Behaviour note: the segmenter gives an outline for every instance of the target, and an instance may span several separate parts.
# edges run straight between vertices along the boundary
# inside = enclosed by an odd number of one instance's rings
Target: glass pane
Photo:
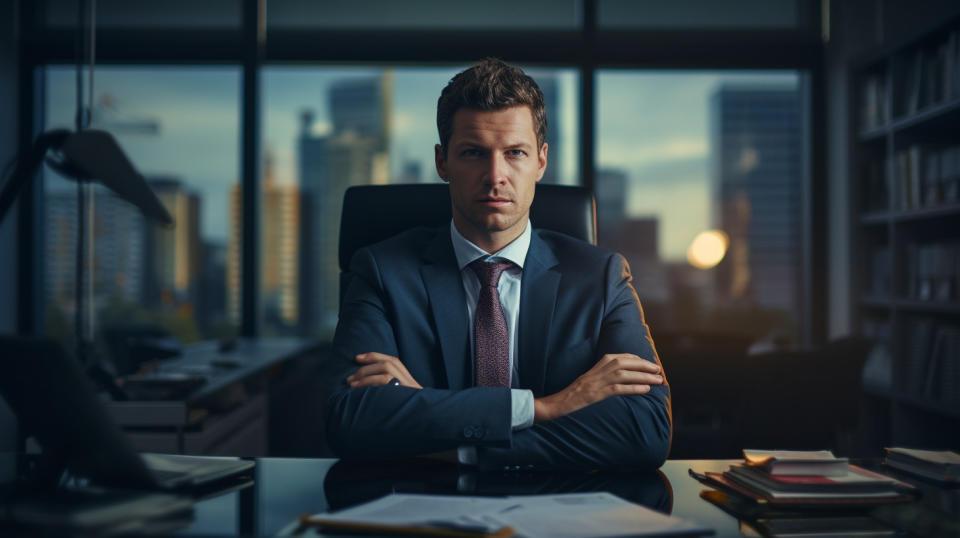
[[[239,28],[241,24],[240,0],[165,0],[161,2],[132,1],[127,0],[96,0],[96,23],[98,28]],[[78,0],[44,0],[46,24],[50,27],[77,27],[78,13]]]
[[[96,70],[92,127],[110,132],[174,218],[176,226],[166,230],[147,221],[136,208],[101,187],[96,187],[93,205],[92,294],[94,335],[99,338],[114,327],[137,325],[158,327],[184,342],[234,335],[238,321],[236,262],[240,256],[230,230],[228,192],[235,190],[239,175],[239,69],[228,67],[103,67]],[[78,212],[76,185],[46,167],[44,174],[45,321],[47,334],[67,343],[73,340],[74,300]],[[46,68],[45,128],[72,128],[76,105],[74,68],[54,66]]]
[[[798,26],[804,18],[798,14],[798,0],[674,0],[667,2],[660,0],[598,0],[597,11],[598,26],[605,28],[657,28],[661,29],[678,28],[788,28]]]
[[[534,29],[575,29],[582,23],[578,0],[528,0],[520,3],[507,0],[489,0],[481,4],[464,0],[420,0],[416,2],[399,2],[391,0],[356,0],[348,2],[336,0],[270,0],[268,4],[268,28],[379,28],[402,29],[480,29],[499,30],[529,28]]]
[[[349,185],[440,181],[434,166],[434,146],[438,141],[436,126],[436,104],[442,88],[462,67],[423,68],[317,67],[268,67],[263,71],[265,168],[263,180],[262,279],[261,290],[266,334],[297,332],[318,335],[331,335],[337,319],[339,296],[338,238],[342,195]],[[547,105],[549,158],[545,181],[578,184],[576,107],[579,79],[575,69],[530,69],[526,71],[539,82]],[[317,215],[311,223],[302,215]]]
[[[638,72],[610,70],[598,72],[597,185],[600,243],[626,254],[634,273],[636,286],[654,329],[684,331],[726,331],[746,334],[752,338],[774,337],[794,342],[797,337],[801,274],[801,185],[805,137],[801,109],[800,75],[795,72],[732,73],[728,72]]]

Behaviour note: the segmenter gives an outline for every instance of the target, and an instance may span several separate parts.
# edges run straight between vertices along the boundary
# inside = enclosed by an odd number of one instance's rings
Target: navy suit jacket
[[[474,371],[469,344],[469,323],[461,277],[451,241],[448,225],[439,229],[417,228],[358,251],[354,256],[327,371],[330,395],[325,410],[328,442],[338,457],[363,459],[403,457],[476,445],[481,468],[657,468],[669,452],[672,428],[668,385],[654,386],[648,394],[611,397],[554,420],[541,422],[527,429],[511,431],[511,396],[508,388],[474,387]],[[520,388],[532,389],[535,398],[550,395],[564,389],[607,353],[631,353],[659,363],[624,257],[556,232],[534,229],[523,269],[516,352]],[[398,357],[424,389],[389,386],[349,388],[343,380],[358,368],[354,355],[374,351]]]

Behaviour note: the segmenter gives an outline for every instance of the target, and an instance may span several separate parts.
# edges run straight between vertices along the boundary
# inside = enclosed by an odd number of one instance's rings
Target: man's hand
[[[396,357],[374,352],[356,355],[355,361],[363,366],[345,379],[350,387],[378,386],[385,385],[395,378],[399,380],[401,385],[418,389],[422,389],[421,385],[414,379],[400,360]]]
[[[550,420],[565,415],[610,396],[644,394],[650,391],[652,385],[659,385],[664,382],[658,364],[631,354],[607,354],[588,371],[575,380],[572,384],[559,392],[534,401],[535,422]]]

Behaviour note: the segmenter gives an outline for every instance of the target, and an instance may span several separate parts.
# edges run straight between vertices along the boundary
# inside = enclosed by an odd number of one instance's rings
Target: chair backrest
[[[386,239],[408,229],[420,226],[442,226],[451,220],[451,205],[448,185],[440,183],[430,184],[406,184],[354,186],[347,189],[344,198],[339,240],[339,264],[342,271],[347,271],[352,256],[359,249]],[[590,190],[583,187],[538,184],[531,210],[531,221],[534,227],[560,232],[596,245],[596,211],[594,199]],[[342,291],[344,282],[341,278]]]

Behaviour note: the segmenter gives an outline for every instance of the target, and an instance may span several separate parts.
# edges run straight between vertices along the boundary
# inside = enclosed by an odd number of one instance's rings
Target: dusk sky
[[[660,220],[660,255],[667,259],[680,259],[695,234],[710,227],[709,182],[709,97],[722,83],[731,82],[797,87],[799,78],[795,72],[733,73],[674,71],[599,70],[597,82],[597,167],[627,170],[631,181],[626,210],[630,216],[657,216]],[[110,67],[96,69],[94,95],[109,94],[113,105],[100,116],[142,173],[178,177],[203,196],[202,232],[206,239],[226,242],[229,222],[228,191],[240,176],[240,69],[233,67]],[[296,182],[295,141],[299,131],[299,112],[306,107],[316,112],[316,133],[323,134],[330,126],[326,92],[333,81],[346,77],[368,77],[381,71],[374,67],[265,67],[262,72],[263,134],[262,149],[272,151],[277,179],[287,184]],[[424,178],[437,178],[433,163],[433,146],[437,141],[435,122],[436,100],[443,86],[463,65],[446,68],[395,67],[391,118],[390,161],[391,176],[397,176],[405,161],[419,160]],[[561,140],[547,142],[561,148],[562,162],[552,162],[564,183],[577,183],[579,77],[574,69],[546,70],[529,69],[533,76],[547,71],[558,76],[561,116],[548,118],[559,126]],[[73,67],[52,67],[47,69],[46,127],[71,127],[76,102]],[[159,133],[152,135],[120,130],[113,125],[159,121]],[[67,182],[59,179],[48,181],[48,188],[62,188]]]

